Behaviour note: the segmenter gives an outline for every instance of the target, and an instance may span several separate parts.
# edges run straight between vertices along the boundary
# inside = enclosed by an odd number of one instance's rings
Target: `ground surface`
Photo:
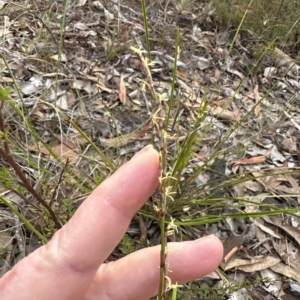
[[[210,5],[194,1],[183,9],[170,2],[153,1],[147,6],[151,51],[151,71],[154,89],[168,100],[172,86],[176,32],[178,27],[180,35],[174,103],[168,129],[168,147],[170,163],[178,158],[178,148],[193,130],[199,137],[188,165],[182,171],[181,180],[190,184],[183,184],[177,200],[170,207],[169,214],[179,223],[181,235],[169,239],[194,239],[214,232],[224,243],[226,257],[220,268],[228,275],[227,279],[218,272],[201,281],[188,285],[177,299],[224,299],[219,295],[202,295],[198,289],[224,282],[253,282],[255,278],[269,277],[277,284],[261,283],[250,290],[238,289],[231,299],[274,299],[293,299],[288,290],[289,285],[283,279],[291,278],[300,282],[298,251],[300,244],[299,220],[296,213],[300,202],[299,147],[300,143],[299,66],[296,61],[278,49],[268,54],[260,65],[252,51],[253,43],[239,34],[233,43],[234,34],[230,31],[219,31],[214,10]],[[5,125],[11,137],[17,141],[10,146],[15,158],[40,194],[47,198],[52,186],[60,186],[50,202],[67,205],[71,212],[94,187],[141,148],[152,142],[156,105],[147,87],[148,75],[141,60],[148,54],[135,51],[146,49],[145,32],[140,1],[82,1],[69,3],[64,15],[65,3],[59,1],[53,2],[1,1],[0,24],[1,52],[1,85],[11,87],[11,97],[30,122],[31,128],[8,103],[3,110]],[[20,223],[7,208],[2,208],[0,218],[1,233],[0,248],[13,250],[3,254],[3,272],[37,246],[33,237],[20,238],[24,232]],[[128,241],[122,244],[108,260],[115,259],[134,249],[159,244],[159,230],[155,218],[155,212],[149,203],[137,214],[128,230]],[[4,184],[0,188],[1,194],[18,204],[22,213],[28,215],[27,205],[22,198]],[[242,218],[243,213],[254,214],[277,209],[292,209],[294,216],[286,214],[259,218]],[[201,225],[200,218],[211,214],[217,216],[228,215],[208,225]],[[72,174],[64,185],[54,175],[65,173]],[[194,126],[205,102],[206,108],[202,123]],[[43,222],[30,213],[37,227],[43,229]],[[33,168],[34,162],[45,171],[41,177]],[[67,159],[72,172],[62,168]],[[230,214],[241,213],[241,218],[230,219]],[[58,210],[66,219],[71,215],[63,210]],[[194,170],[205,165],[204,171],[195,174]],[[65,16],[65,29],[60,29]],[[110,165],[104,157],[112,158]],[[0,160],[1,165],[6,167],[5,160]],[[61,157],[60,165],[54,157]],[[46,145],[51,145],[52,153]]]

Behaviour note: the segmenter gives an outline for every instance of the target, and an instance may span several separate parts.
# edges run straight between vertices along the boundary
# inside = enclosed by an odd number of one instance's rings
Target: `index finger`
[[[158,184],[158,154],[152,147],[144,149],[135,157],[129,162],[120,168],[115,174],[105,181],[90,195],[76,212],[74,216],[62,230],[58,236],[55,236],[51,243],[61,243],[60,248],[62,252],[60,256],[65,255],[65,260],[71,265],[76,265],[77,269],[96,268],[107,258],[120,241],[126,230],[133,216],[137,211],[153,193]],[[86,252],[88,249],[88,256]]]

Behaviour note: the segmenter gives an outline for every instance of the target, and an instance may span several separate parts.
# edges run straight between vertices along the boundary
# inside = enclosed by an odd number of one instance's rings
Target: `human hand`
[[[67,224],[55,234],[49,243],[41,247],[20,262],[0,279],[0,299],[10,300],[58,300],[93,299],[104,300],[148,299],[158,293],[160,254],[160,246],[146,248],[131,254],[117,261],[104,264],[105,260],[121,240],[135,212],[144,204],[154,191],[158,184],[158,168],[159,162],[158,153],[151,147],[146,147],[108,179],[103,182],[82,204]],[[223,247],[220,241],[213,235],[194,241],[168,244],[168,261],[171,272],[167,275],[175,282],[181,283],[198,278],[213,271],[221,261],[223,253]]]

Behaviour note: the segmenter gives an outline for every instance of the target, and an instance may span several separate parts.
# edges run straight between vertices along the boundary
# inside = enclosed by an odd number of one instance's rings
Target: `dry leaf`
[[[228,110],[225,110],[221,107],[210,107],[209,113],[218,118],[226,121],[235,122],[240,120],[240,115],[239,111],[236,106],[232,103],[233,111],[226,109]]]
[[[282,239],[280,238],[282,237],[277,234],[271,229],[264,225],[259,222],[259,220],[255,220],[255,224],[263,231],[278,239]]]
[[[281,260],[280,258],[276,258],[271,256],[266,256],[268,257],[263,257],[262,261],[260,257],[258,257],[256,263],[256,258],[250,260],[255,263],[250,264],[237,266],[237,270],[238,269],[245,272],[252,273],[254,272],[263,270],[271,267],[278,264]]]
[[[68,60],[66,54],[62,53],[59,55],[57,55],[57,54],[50,57],[52,59],[56,61],[67,62]]]
[[[211,65],[210,61],[207,59],[203,57],[197,57],[198,59],[198,68],[199,66],[200,70],[204,70],[210,67]]]
[[[233,173],[236,174],[239,165],[244,165],[257,164],[265,162],[267,157],[269,156],[271,152],[273,147],[270,147],[267,151],[265,155],[261,156],[258,156],[250,158],[246,158],[233,161],[230,163],[232,170]]]
[[[69,147],[65,144],[61,144],[54,146],[51,147],[51,150],[59,157],[65,162],[68,158],[70,164],[74,164],[77,160],[79,157],[78,153],[76,152],[80,151],[76,149],[72,143],[68,143],[71,145]],[[40,152],[50,157],[50,159],[55,160],[56,160],[51,154],[47,148],[42,145],[38,147],[34,146],[28,148],[32,151],[35,151]],[[71,149],[73,148],[74,150]]]
[[[78,0],[78,1],[76,5],[78,7],[84,6],[86,4],[87,0]]]
[[[181,72],[181,70],[177,70],[177,77],[184,81],[185,82],[189,82],[191,81],[188,76],[187,72],[182,70]]]
[[[129,103],[127,103],[126,94],[126,88],[124,80],[124,76],[122,73],[120,77],[119,92],[119,98],[122,104],[125,105]]]
[[[256,164],[265,162],[266,158],[266,156],[258,156],[256,157],[241,159],[231,162],[236,165],[238,164],[241,165]]]
[[[254,264],[263,262],[265,258],[265,256],[262,256],[249,259],[241,259],[239,258],[235,255],[225,266],[224,268],[222,265],[222,267],[224,271],[234,268],[239,268],[239,270],[242,266],[246,266]]]
[[[280,228],[287,233],[293,238],[295,239],[299,246],[300,244],[300,231],[292,226],[287,224],[282,224],[282,219],[279,217],[266,217],[268,216],[263,217],[265,221],[266,221]]]
[[[270,267],[272,271],[279,273],[289,278],[296,279],[296,281],[300,282],[300,275],[298,271],[296,271],[290,267],[281,262],[277,264]]]

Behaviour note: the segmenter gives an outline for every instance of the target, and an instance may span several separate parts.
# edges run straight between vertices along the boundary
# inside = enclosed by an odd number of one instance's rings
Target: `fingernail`
[[[145,153],[146,152],[150,149],[153,149],[153,145],[150,144],[148,145],[135,154],[133,158],[134,158],[140,155],[141,154]]]

